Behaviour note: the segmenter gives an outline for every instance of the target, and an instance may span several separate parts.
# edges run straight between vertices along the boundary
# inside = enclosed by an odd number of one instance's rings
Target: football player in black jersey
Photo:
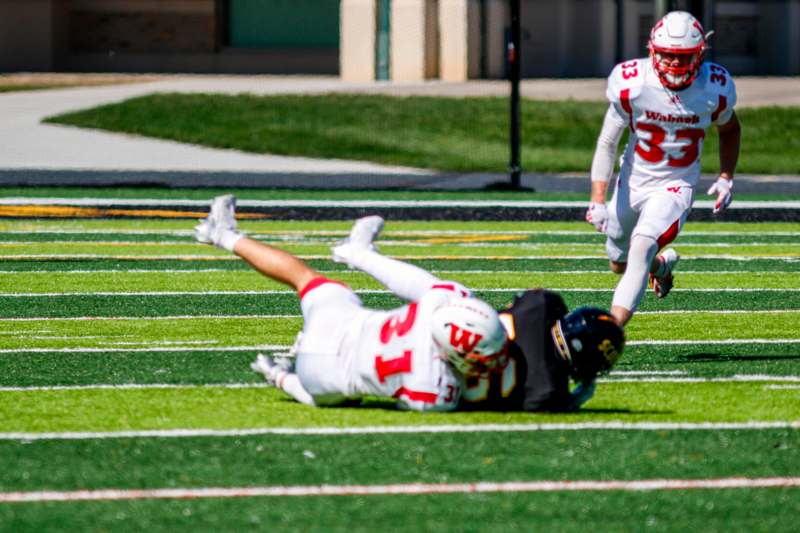
[[[611,368],[624,349],[624,332],[608,312],[596,308],[581,307],[569,312],[562,298],[557,293],[542,289],[524,291],[516,297],[510,306],[499,313],[508,334],[508,363],[502,370],[466,376],[465,388],[459,407],[463,409],[515,411],[575,411],[594,394],[596,375]],[[373,242],[383,227],[383,219],[377,216],[369,216],[356,221],[347,239],[333,248],[333,259],[369,274],[401,298],[413,300],[416,293],[442,281],[419,267],[383,256],[376,251]],[[576,385],[570,390],[571,380]]]
[[[500,317],[509,335],[508,356],[509,362],[501,372],[491,372],[466,376],[465,390],[462,396],[460,408],[465,409],[512,411],[575,411],[593,395],[597,375],[611,368],[620,356],[624,347],[624,333],[608,312],[592,307],[581,307],[569,312],[561,296],[554,292],[542,289],[521,292],[508,308],[501,311]],[[577,385],[570,391],[571,379]]]

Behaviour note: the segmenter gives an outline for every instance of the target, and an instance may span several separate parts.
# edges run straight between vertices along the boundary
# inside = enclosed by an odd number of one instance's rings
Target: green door
[[[228,14],[229,45],[233,47],[250,48],[339,48],[339,0],[241,0],[230,0]]]

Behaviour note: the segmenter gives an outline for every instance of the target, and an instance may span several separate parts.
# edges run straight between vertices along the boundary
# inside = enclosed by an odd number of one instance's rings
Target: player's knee
[[[648,264],[658,250],[658,245],[656,239],[652,237],[643,235],[634,235],[631,241],[629,252],[629,260],[642,261]]]

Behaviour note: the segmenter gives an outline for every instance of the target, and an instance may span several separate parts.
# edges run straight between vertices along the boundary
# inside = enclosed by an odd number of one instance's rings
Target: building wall
[[[54,69],[54,47],[56,43],[57,33],[54,27],[54,0],[0,0],[0,71],[49,71]]]
[[[0,71],[105,71],[292,73],[339,74],[350,79],[375,79],[376,43],[375,5],[379,0],[306,0],[302,12],[296,0],[0,0]],[[506,77],[509,0],[391,0],[390,78],[396,80],[498,78]],[[645,56],[647,35],[655,19],[655,0],[522,0],[522,76],[527,77],[568,77],[605,76],[617,59]],[[719,0],[707,0],[703,5],[705,24],[716,31],[709,57],[720,62],[735,74],[800,75],[800,0],[773,0],[765,1]],[[617,6],[622,6],[622,28],[617,28]],[[679,0],[681,8],[698,3]]]

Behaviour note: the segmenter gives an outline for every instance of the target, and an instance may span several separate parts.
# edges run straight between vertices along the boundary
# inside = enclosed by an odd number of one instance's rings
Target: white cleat
[[[332,248],[332,256],[334,261],[338,263],[345,263],[353,267],[351,262],[355,256],[364,251],[376,251],[374,241],[382,230],[384,221],[380,216],[368,216],[359,219],[355,222],[348,237]]]
[[[663,264],[664,272],[661,276],[650,275],[650,284],[658,298],[665,298],[669,293],[673,286],[673,272],[680,258],[677,252],[673,248],[668,248],[658,256],[658,260]]]
[[[229,194],[214,198],[211,204],[209,215],[195,226],[195,236],[196,240],[202,243],[220,246],[221,238],[224,233],[236,231],[235,207],[236,201],[235,196]]]

